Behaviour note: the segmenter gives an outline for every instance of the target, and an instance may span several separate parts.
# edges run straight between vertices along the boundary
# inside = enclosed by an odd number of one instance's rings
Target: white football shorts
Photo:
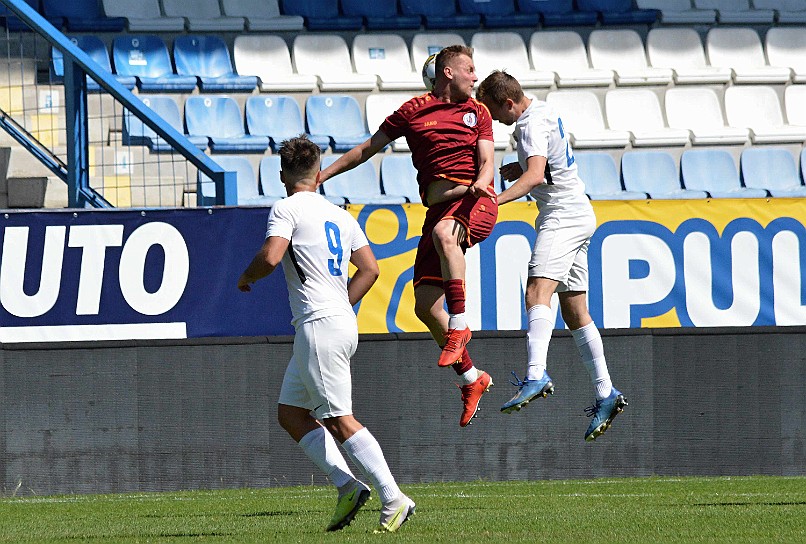
[[[350,359],[357,349],[358,333],[355,316],[336,315],[314,319],[297,326],[294,342],[293,355],[287,367],[281,388],[278,403],[304,408],[314,411],[319,419],[348,415],[352,414]]]
[[[596,219],[593,213],[579,214],[570,216],[548,213],[539,213],[535,221],[537,235],[528,270],[528,277],[545,277],[559,282],[556,292],[588,292],[588,265],[587,252],[590,239],[596,229]]]

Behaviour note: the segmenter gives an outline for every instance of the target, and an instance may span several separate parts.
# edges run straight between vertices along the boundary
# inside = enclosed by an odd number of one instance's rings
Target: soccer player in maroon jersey
[[[415,314],[426,326],[442,349],[438,363],[439,367],[452,366],[462,382],[461,393],[463,404],[460,426],[465,427],[476,413],[481,396],[493,385],[490,375],[474,366],[465,346],[472,336],[465,319],[465,252],[467,248],[486,239],[495,225],[498,211],[497,198],[492,185],[494,172],[494,151],[491,114],[485,106],[471,97],[477,78],[472,58],[473,49],[460,45],[445,47],[436,57],[436,79],[432,92],[411,99],[386,118],[376,133],[369,139],[346,153],[321,173],[321,183],[368,160],[395,139],[405,136],[410,147],[423,203],[428,207],[414,265]],[[443,309],[447,302],[448,312]]]

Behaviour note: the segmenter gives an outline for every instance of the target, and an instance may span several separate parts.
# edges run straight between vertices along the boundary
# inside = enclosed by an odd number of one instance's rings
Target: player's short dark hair
[[[445,47],[440,51],[435,59],[435,73],[438,78],[440,74],[444,73],[445,66],[453,59],[461,55],[465,55],[472,58],[473,54],[473,48],[463,45],[458,44]]]
[[[297,136],[283,141],[279,152],[281,165],[281,169],[292,174],[300,174],[305,173],[313,169],[319,169],[319,163],[321,151],[318,145],[310,141],[305,135]]]
[[[498,106],[502,106],[508,98],[517,103],[523,98],[524,94],[521,86],[515,77],[503,71],[495,70],[481,82],[476,94],[477,99],[483,102],[490,102]]]

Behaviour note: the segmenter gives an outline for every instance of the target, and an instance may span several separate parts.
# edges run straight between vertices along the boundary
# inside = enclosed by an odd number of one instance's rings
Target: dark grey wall
[[[364,335],[353,363],[355,414],[379,439],[393,472],[401,482],[486,479],[495,480],[660,475],[806,474],[806,327],[789,328],[625,330],[602,332],[611,376],[631,404],[597,443],[584,443],[582,436],[589,423],[582,410],[594,400],[588,377],[568,332],[556,332],[549,354],[549,371],[556,385],[556,394],[512,415],[501,414],[498,407],[516,391],[507,383],[512,369],[522,375],[525,365],[525,340],[523,332],[477,333],[470,345],[475,364],[491,373],[496,384],[483,399],[481,415],[466,430],[458,427],[460,400],[454,372],[436,367],[437,348],[426,334]],[[82,493],[274,486],[325,482],[275,421],[276,398],[291,348],[291,337],[179,341],[0,346],[0,471],[3,494]]]

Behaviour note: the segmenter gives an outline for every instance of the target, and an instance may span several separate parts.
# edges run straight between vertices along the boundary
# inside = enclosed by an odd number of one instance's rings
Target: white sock
[[[549,306],[541,305],[536,305],[529,308],[527,312],[528,321],[527,344],[527,353],[528,363],[526,379],[531,380],[540,379],[546,369],[548,348],[555,322],[556,314]]]
[[[334,438],[322,426],[302,436],[299,444],[305,453],[336,486],[340,488],[356,479],[349,468]]]
[[[456,329],[463,330],[467,328],[465,313],[460,313],[458,314],[449,314],[449,320],[448,329]]]
[[[576,330],[571,331],[583,362],[589,372],[596,394],[597,401],[606,398],[610,395],[612,388],[612,383],[609,374],[604,353],[603,345],[600,334],[594,323],[592,322],[587,325]]]
[[[382,503],[387,504],[395,500],[400,493],[399,489],[385,460],[383,453],[379,444],[372,434],[366,428],[362,428],[342,444],[342,446],[350,458],[364,473],[378,492]]]
[[[474,366],[468,370],[460,375],[459,377],[463,385],[468,385],[474,383],[478,378],[480,373],[477,368]]]

